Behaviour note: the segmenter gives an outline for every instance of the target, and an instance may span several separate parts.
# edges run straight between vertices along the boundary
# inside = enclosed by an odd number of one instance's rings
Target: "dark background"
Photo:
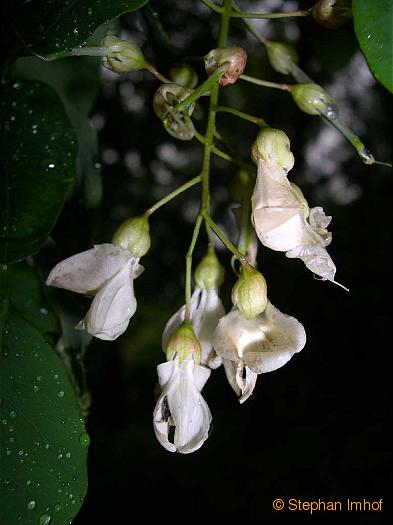
[[[240,83],[220,91],[223,103],[265,118],[271,126],[282,129],[289,135],[296,162],[290,176],[302,189],[311,206],[321,205],[332,218],[333,242],[328,249],[337,267],[337,280],[350,288],[350,294],[329,283],[318,282],[299,260],[288,260],[283,254],[260,247],[259,264],[268,282],[270,300],[277,308],[301,321],[307,331],[307,347],[282,369],[259,377],[253,396],[241,407],[220,369],[213,373],[203,392],[213,415],[213,432],[200,450],[189,456],[168,453],[156,442],[152,426],[157,365],[165,359],[159,341],[167,319],[183,304],[184,259],[198,207],[198,189],[192,190],[156,213],[151,220],[152,249],[143,260],[145,271],[135,284],[138,308],[126,334],[112,344],[94,339],[86,355],[87,381],[93,399],[86,425],[91,437],[89,461],[89,492],[75,524],[118,523],[155,519],[175,522],[215,519],[259,523],[305,521],[309,513],[272,510],[273,499],[384,500],[382,512],[314,514],[312,520],[334,522],[339,518],[360,523],[381,523],[390,520],[391,284],[392,169],[363,165],[350,145],[329,125],[300,111],[286,93]],[[99,155],[96,161],[102,164],[103,197],[100,205],[93,210],[86,207],[80,186],[68,201],[53,234],[56,244],[54,263],[95,243],[108,242],[120,221],[141,212],[166,193],[200,172],[202,147],[195,141],[184,143],[170,137],[152,111],[151,98],[160,83],[143,71],[121,76],[102,70],[100,92],[90,118],[99,132]],[[299,53],[301,66],[338,101],[341,114],[379,160],[392,160],[390,94],[373,79],[357,46],[351,23],[336,31],[327,31],[308,19],[257,22],[267,38],[293,42]],[[166,75],[170,65],[188,56],[203,80],[202,62],[196,60],[215,46],[219,17],[196,1],[177,2],[168,0],[151,2],[156,14],[147,9],[122,17],[119,28],[122,36],[140,43],[146,56]],[[237,168],[215,158],[211,173],[214,217],[235,241],[237,237],[228,188]],[[264,50],[237,19],[231,23],[229,44],[243,46],[250,55],[246,73],[272,80],[288,80],[271,70]],[[246,161],[257,130],[251,124],[220,113],[217,128]],[[251,1],[239,3],[249,11],[286,10],[310,7],[310,2]],[[218,246],[220,258],[228,270],[223,292],[224,303],[230,308],[230,290],[235,278],[230,269],[230,256]],[[202,101],[196,111],[196,127],[203,132],[208,102]],[[195,262],[205,252],[205,238],[201,236],[196,252]],[[88,308],[88,300],[77,298],[82,311]]]

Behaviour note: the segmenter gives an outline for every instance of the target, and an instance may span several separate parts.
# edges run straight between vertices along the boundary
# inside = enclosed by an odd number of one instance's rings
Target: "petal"
[[[303,242],[304,233],[304,221],[303,204],[299,201],[288,180],[285,170],[274,164],[258,161],[258,168],[257,179],[252,198],[252,220],[258,237],[265,246],[278,251],[286,251],[297,246]]]
[[[336,268],[330,256],[324,247],[320,245],[307,245],[305,246],[300,246],[287,252],[286,256],[290,258],[300,258],[305,264],[308,269],[325,280],[334,281],[336,270]]]
[[[253,392],[257,378],[257,373],[253,372],[248,366],[244,365],[243,361],[236,362],[225,360],[223,361],[225,372],[229,383],[237,395],[240,397],[239,402],[241,404],[247,400]]]
[[[118,272],[127,262],[130,258],[130,252],[108,243],[95,246],[91,249],[75,255],[57,264],[50,273],[45,284],[81,293],[93,292],[97,290]]]
[[[172,365],[165,364],[158,367],[159,375],[159,380],[163,390],[155,408],[153,417],[155,433],[161,444],[168,450],[173,452],[190,453],[200,448],[208,436],[211,420],[211,413],[206,403],[200,393],[200,389],[204,386],[211,372],[208,368],[196,365],[191,356],[182,363],[176,358]],[[169,442],[168,435],[171,425],[175,425],[174,443]]]
[[[108,281],[95,297],[89,310],[81,326],[92,335],[101,339],[108,340],[114,340],[126,330],[130,319],[135,314],[137,303],[134,295],[133,284],[133,277],[137,268],[138,264],[133,258],[114,276]]]
[[[201,364],[210,366],[210,363],[214,369],[220,364],[220,360],[216,359],[216,354],[213,348],[213,339],[214,331],[221,317],[225,316],[225,310],[220,299],[216,287],[209,290],[202,290],[200,296],[200,301],[198,305],[191,314],[191,323],[200,342],[202,351],[201,358]]]
[[[299,352],[304,348],[306,341],[306,335],[303,326],[293,317],[282,313],[270,303],[269,303],[264,313],[257,320],[260,336],[243,348],[243,358],[246,365],[253,371],[257,373],[265,373],[273,371],[281,367],[287,363],[295,353]]]
[[[213,335],[213,346],[217,354],[223,358],[224,360],[237,362],[241,357],[238,351],[239,339],[244,331],[242,325],[245,319],[237,308],[233,308],[232,311],[227,314],[220,319]]]

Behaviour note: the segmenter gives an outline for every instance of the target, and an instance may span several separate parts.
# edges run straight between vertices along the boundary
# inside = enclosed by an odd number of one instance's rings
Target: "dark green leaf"
[[[89,36],[101,25],[127,12],[136,11],[150,0],[73,0],[48,2],[47,0],[31,0],[28,4],[24,4],[19,10],[17,26],[19,32],[26,43],[31,44],[35,52],[49,54],[70,50],[75,47],[85,44]],[[38,25],[34,35],[29,31],[30,13]]]
[[[65,525],[75,517],[83,501],[87,487],[87,447],[89,440],[81,413],[63,363],[41,334],[41,330],[46,331],[54,321],[45,304],[33,269],[23,265],[17,265],[8,271],[2,271],[3,283],[0,292],[4,298],[2,302],[1,359],[1,397],[2,401],[1,442],[1,482],[2,491],[0,513],[0,522],[8,525],[27,524],[38,524]],[[21,303],[22,295],[19,287],[29,294],[29,305]],[[49,317],[46,322],[36,320],[38,315]],[[8,292],[5,287],[4,273],[8,273]]]
[[[14,81],[5,85],[1,111],[2,115],[1,137],[2,157],[5,161],[0,197],[0,261],[4,263],[20,260],[37,251],[46,240],[56,220],[75,177],[76,151],[76,142],[69,121],[59,98],[51,88],[38,82]]]
[[[393,92],[393,64],[392,41],[393,0],[353,0],[352,4],[353,10],[355,30],[360,46],[365,56],[369,66],[378,81],[386,87],[391,92]]]

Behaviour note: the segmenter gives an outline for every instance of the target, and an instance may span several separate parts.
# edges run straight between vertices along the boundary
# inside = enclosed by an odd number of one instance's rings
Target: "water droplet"
[[[88,447],[90,443],[90,439],[89,435],[85,432],[84,432],[79,436],[79,440],[82,446]]]
[[[78,35],[78,29],[76,28],[75,27],[73,31],[75,35]]]
[[[60,398],[64,397],[64,391],[59,391],[58,396]]]
[[[11,455],[11,450],[7,450],[6,453],[6,455]]]
[[[21,450],[18,452],[19,456],[21,456],[25,453],[23,452],[25,451]]]
[[[43,376],[38,376],[35,378],[39,381],[41,381],[42,377]]]
[[[56,504],[54,508],[55,512],[59,512],[63,509],[62,508],[60,504]]]
[[[13,419],[15,419],[17,417],[17,413],[15,411],[11,411],[9,414],[9,416]]]
[[[49,525],[51,521],[51,516],[49,514],[45,513],[41,515],[39,519],[39,525]]]
[[[53,378],[56,380],[59,378],[58,374],[54,374]]]
[[[53,163],[49,163],[48,166],[49,169],[53,169],[55,166],[55,164]]]
[[[60,454],[59,453],[57,457],[59,458],[57,459],[62,459],[63,458],[63,454],[61,453]]]
[[[27,487],[28,486],[31,484],[31,480],[27,480],[26,483]]]
[[[71,453],[69,452],[68,451],[65,455],[66,458],[69,459],[71,458]]]
[[[47,315],[48,314],[48,310],[44,308],[40,308],[40,313],[44,315]]]
[[[32,500],[28,502],[27,506],[28,510],[34,510],[36,506],[36,502],[33,500]]]
[[[40,389],[38,385],[34,385],[33,387],[33,391],[36,392],[38,392]]]
[[[45,446],[45,449],[49,449],[50,447],[49,443],[48,445],[47,443]]]

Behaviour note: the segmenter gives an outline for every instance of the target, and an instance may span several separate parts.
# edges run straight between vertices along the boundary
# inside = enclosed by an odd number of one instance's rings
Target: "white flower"
[[[193,356],[189,355],[181,364],[178,356],[174,360],[160,364],[157,368],[159,381],[162,391],[153,413],[153,421],[155,433],[158,440],[164,448],[171,452],[179,452],[185,454],[194,452],[200,448],[209,435],[209,430],[212,419],[210,411],[208,406],[200,393],[210,375],[211,369],[195,364]],[[169,440],[170,426],[175,426],[173,442]]]
[[[75,255],[61,262],[54,267],[47,278],[46,284],[84,294],[96,295],[86,316],[75,328],[84,329],[92,335],[103,340],[114,340],[126,330],[130,319],[135,312],[137,306],[133,288],[133,279],[139,276],[144,269],[139,263],[139,259],[127,250],[111,244],[107,243],[95,246],[91,249]]]
[[[325,215],[323,208],[316,207],[309,210],[307,202],[299,189],[288,181],[286,171],[272,161],[258,160],[258,169],[256,185],[252,197],[252,220],[257,234],[263,245],[277,251],[285,251],[287,256],[291,258],[300,258],[313,273],[333,282],[336,272],[336,268],[325,247],[330,244],[332,236],[326,229],[332,218]]]
[[[195,286],[190,303],[190,322],[201,345],[201,364],[206,365],[213,369],[218,368],[221,364],[221,359],[214,351],[212,342],[214,331],[220,318],[225,315],[225,310],[219,297],[217,288],[213,287],[209,290],[205,290]],[[175,331],[184,322],[185,308],[184,304],[168,321],[165,327],[162,337],[162,348],[165,353],[168,342],[171,336]]]
[[[225,369],[229,383],[238,395],[241,395],[240,403],[244,402],[252,393],[258,374],[274,371],[287,363],[294,354],[302,350],[306,341],[306,335],[303,326],[293,317],[283,314],[269,302],[264,313],[248,321],[236,307],[219,321],[213,340],[213,344],[216,351],[223,359]]]

